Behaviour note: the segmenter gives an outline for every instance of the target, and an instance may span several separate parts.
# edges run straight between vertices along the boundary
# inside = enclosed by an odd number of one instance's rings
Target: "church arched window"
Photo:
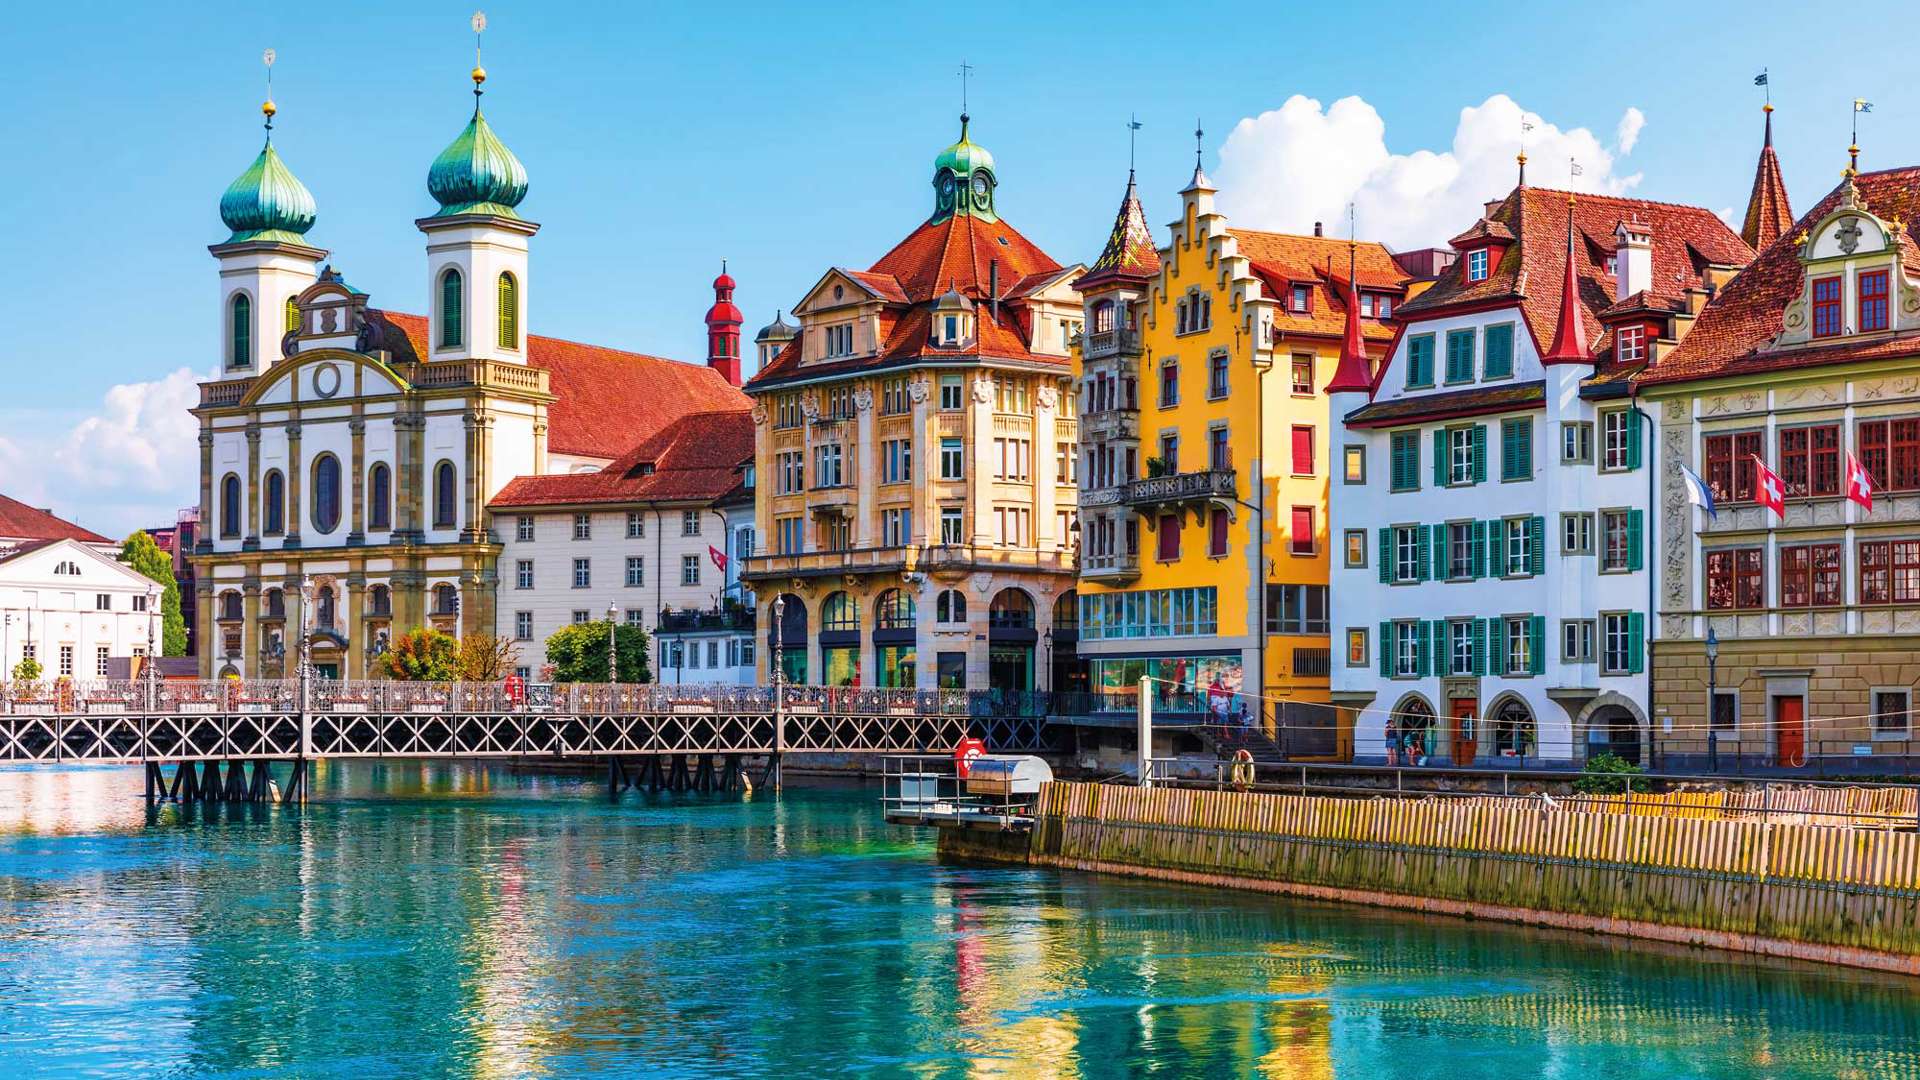
[[[434,504],[433,525],[437,528],[453,528],[457,522],[458,481],[455,467],[450,461],[443,461],[436,466],[434,485]]]
[[[283,475],[277,470],[271,470],[265,476],[263,482],[263,533],[267,535],[279,535],[285,531],[285,485]]]
[[[497,282],[498,318],[498,346],[505,349],[517,349],[519,345],[519,295],[517,281],[511,273],[501,272]]]
[[[227,474],[221,481],[220,534],[223,538],[236,538],[240,536],[242,508],[240,480],[237,475]]]
[[[316,531],[323,535],[332,533],[340,524],[342,501],[341,468],[339,459],[331,454],[322,454],[316,458],[313,467],[312,518]]]
[[[370,471],[368,486],[369,494],[369,519],[368,528],[372,530],[385,530],[391,528],[391,474],[389,468],[383,461],[374,465]]]
[[[251,365],[251,300],[246,294],[236,294],[233,298],[230,307],[231,325],[231,367],[247,367]]]
[[[463,339],[463,295],[461,275],[457,269],[449,268],[442,275],[440,281],[440,321],[439,346],[444,348],[461,346]]]

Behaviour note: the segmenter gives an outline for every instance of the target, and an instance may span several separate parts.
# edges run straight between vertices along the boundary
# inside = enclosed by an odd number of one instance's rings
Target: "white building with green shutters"
[[[1339,466],[1331,482],[1333,701],[1354,710],[1355,759],[1474,765],[1575,763],[1602,749],[1639,761],[1647,744],[1649,426],[1628,395],[1628,377],[1675,345],[1712,289],[1751,257],[1751,249],[1705,209],[1536,189],[1522,185],[1452,243],[1458,257],[1433,286],[1395,312],[1404,326],[1371,388],[1331,394],[1333,443]]]

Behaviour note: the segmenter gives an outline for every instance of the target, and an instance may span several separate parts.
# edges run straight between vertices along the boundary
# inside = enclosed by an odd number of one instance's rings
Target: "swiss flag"
[[[1777,516],[1784,518],[1784,485],[1780,477],[1757,454],[1752,456],[1756,466],[1755,485],[1755,497],[1759,504],[1774,511]]]
[[[1866,511],[1871,512],[1873,507],[1873,485],[1871,475],[1851,452],[1846,458],[1847,497],[1862,506]]]
[[[709,545],[709,556],[718,569],[724,572],[728,564],[728,557],[711,545]]]

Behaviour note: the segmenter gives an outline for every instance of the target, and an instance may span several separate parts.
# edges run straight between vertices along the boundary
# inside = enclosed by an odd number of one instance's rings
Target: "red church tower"
[[[707,364],[721,373],[730,385],[737,387],[742,384],[742,362],[740,348],[740,332],[744,317],[732,299],[737,282],[726,272],[724,260],[722,272],[714,281],[715,301],[705,316],[709,347]]]

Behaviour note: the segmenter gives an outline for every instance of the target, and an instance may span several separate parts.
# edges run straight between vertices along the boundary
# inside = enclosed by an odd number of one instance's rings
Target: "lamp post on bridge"
[[[148,619],[146,630],[146,650],[143,659],[142,674],[145,687],[146,711],[150,716],[155,709],[157,698],[155,691],[157,676],[157,669],[155,653],[155,609],[159,602],[160,591],[156,585],[149,584],[146,593]]]
[[[1717,672],[1716,668],[1719,645],[1716,633],[1709,625],[1705,642],[1705,654],[1708,664],[1708,681],[1707,742],[1710,771],[1717,772],[1717,732],[1716,728],[1717,690]]]

